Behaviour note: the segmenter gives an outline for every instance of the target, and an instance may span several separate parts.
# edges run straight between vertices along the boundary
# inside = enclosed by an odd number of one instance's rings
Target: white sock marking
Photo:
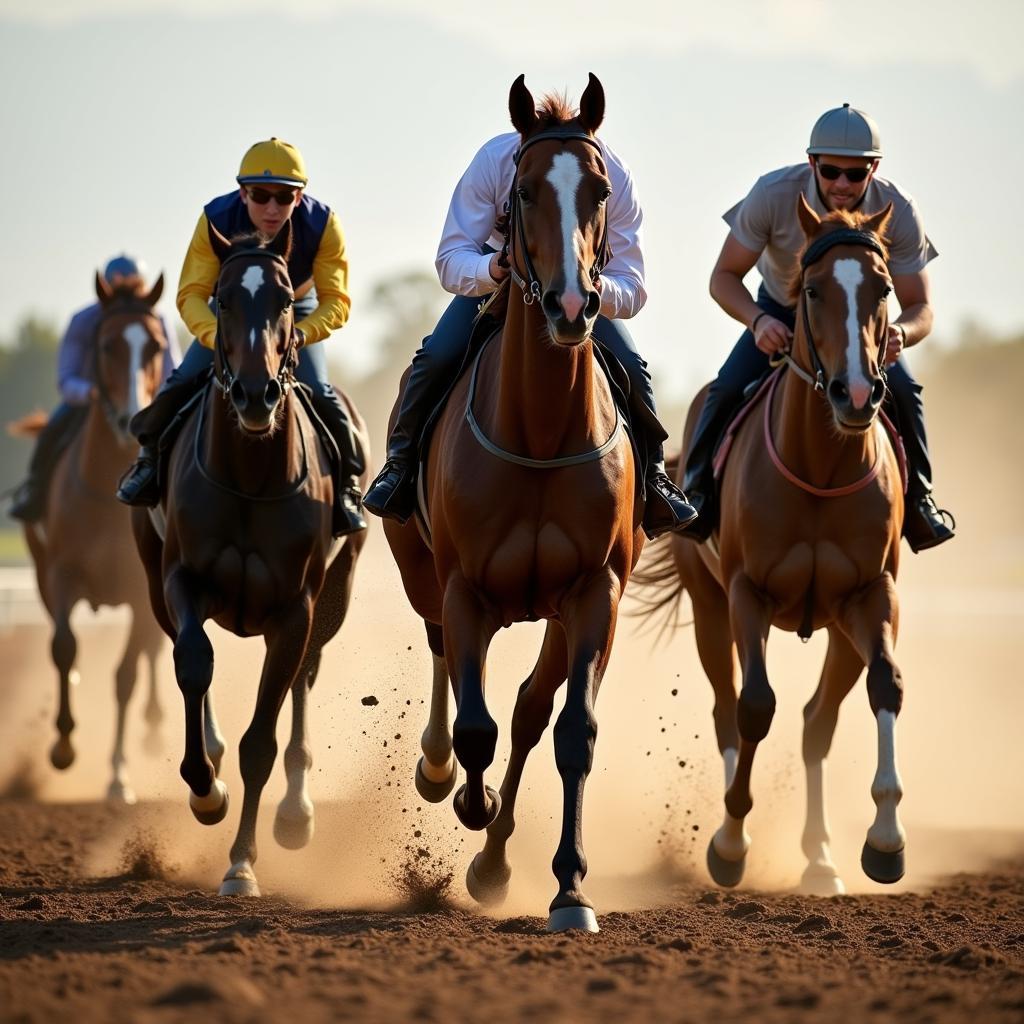
[[[882,709],[877,716],[878,738],[878,764],[871,790],[872,797],[877,806],[876,819],[868,831],[867,838],[870,845],[881,852],[897,852],[905,846],[905,834],[898,817],[897,807],[904,793],[896,764],[895,743],[896,714]]]
[[[556,155],[546,178],[552,184],[559,204],[563,241],[563,260],[565,283],[563,299],[568,296],[570,308],[575,308],[577,316],[584,303],[584,297],[580,289],[579,280],[580,236],[576,204],[577,191],[584,174],[576,154],[564,152]]]
[[[834,277],[846,293],[847,307],[847,318],[846,322],[848,335],[847,364],[848,385],[856,407],[860,408],[863,404],[856,401],[857,393],[870,395],[870,385],[865,376],[860,357],[860,327],[858,322],[857,289],[864,279],[863,268],[858,260],[851,258],[837,260],[834,265]]]

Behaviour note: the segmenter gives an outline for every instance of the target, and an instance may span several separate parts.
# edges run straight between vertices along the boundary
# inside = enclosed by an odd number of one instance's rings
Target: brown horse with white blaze
[[[862,868],[876,882],[895,882],[904,872],[904,833],[896,812],[902,791],[895,760],[895,722],[902,705],[902,679],[893,655],[899,621],[896,580],[903,509],[903,491],[898,456],[879,419],[885,388],[883,365],[891,283],[883,238],[892,208],[871,217],[834,211],[822,220],[801,199],[798,212],[807,240],[793,288],[798,307],[789,369],[777,375],[737,430],[720,479],[722,516],[716,546],[674,538],[658,550],[658,560],[637,573],[643,583],[668,587],[650,608],[674,606],[684,589],[690,593],[698,652],[715,694],[714,722],[726,778],[725,819],[708,846],[708,868],[718,884],[735,885],[741,880],[750,841],[743,823],[752,806],[751,771],[755,751],[768,732],[776,704],[764,661],[771,626],[809,636],[814,629],[828,629],[829,646],[818,688],[804,710],[803,754],[807,778],[807,816],[801,845],[808,860],[803,886],[826,895],[844,891],[830,854],[824,790],[824,768],[841,704],[867,666],[867,692],[878,730],[878,766],[871,792],[878,809],[862,852]],[[700,410],[700,394],[689,412],[683,450]],[[734,652],[738,650],[743,682],[737,699],[734,678]]]
[[[422,796],[437,802],[453,790],[458,759],[468,778],[455,797],[455,811],[466,828],[487,830],[486,845],[470,866],[466,882],[473,897],[489,903],[503,897],[511,874],[505,848],[514,828],[514,805],[526,759],[549,723],[556,691],[568,677],[566,703],[555,724],[555,753],[564,788],[562,831],[553,866],[558,883],[548,928],[597,930],[596,916],[581,887],[586,872],[581,823],[584,784],[592,765],[596,734],[595,699],[610,656],[619,600],[642,548],[634,457],[603,373],[595,360],[591,330],[599,309],[598,276],[605,256],[608,179],[595,133],[603,118],[605,93],[592,75],[576,115],[558,100],[547,100],[539,111],[521,76],[512,86],[509,101],[512,122],[522,137],[510,202],[509,257],[515,289],[507,283],[494,302],[508,305],[504,324],[451,395],[431,439],[423,484],[429,513],[430,548],[413,522],[383,524],[411,603],[425,621],[434,661],[434,689],[416,784]],[[488,646],[498,628],[539,618],[549,622],[539,660],[520,690],[512,721],[512,752],[499,795],[484,784],[484,772],[493,760],[498,730],[485,701],[484,668]],[[453,732],[449,733],[447,689],[449,674],[457,701]]]
[[[136,540],[150,580],[150,595],[160,623],[173,641],[176,675],[185,705],[185,749],[180,772],[190,789],[190,807],[203,825],[221,822],[228,808],[227,788],[217,776],[223,747],[210,699],[215,653],[204,628],[207,619],[240,636],[263,636],[267,648],[252,721],[240,744],[240,765],[245,787],[241,819],[220,894],[257,896],[255,831],[259,802],[277,755],[276,724],[285,695],[292,690],[292,733],[283,759],[289,787],[275,818],[275,839],[288,848],[303,847],[313,835],[314,811],[305,786],[312,759],[306,732],[307,695],[319,668],[322,647],[340,628],[348,609],[356,562],[365,541],[365,530],[335,545],[332,538],[333,481],[330,463],[294,384],[292,368],[297,355],[292,305],[294,296],[286,264],[292,228],[288,221],[271,243],[254,235],[229,242],[215,233],[211,241],[222,265],[217,286],[218,320],[214,375],[170,454],[166,487],[158,510],[133,509]],[[365,424],[343,394],[365,456],[369,454]]]
[[[98,273],[94,286],[102,309],[94,348],[95,393],[83,427],[55,467],[43,520],[24,524],[26,542],[34,560],[40,594],[54,625],[51,653],[59,674],[58,739],[49,756],[57,769],[68,769],[76,755],[70,738],[74,727],[70,697],[78,644],[69,620],[74,606],[83,599],[93,607],[128,605],[132,615],[126,648],[116,671],[117,720],[108,798],[130,804],[136,799],[128,778],[124,745],[127,707],[135,689],[139,657],[145,655],[149,672],[149,694],[145,715],[150,728],[145,742],[154,753],[161,747],[157,729],[163,717],[157,694],[157,660],[164,639],[150,609],[145,575],[134,548],[128,511],[113,498],[116,485],[136,446],[126,427],[131,417],[150,401],[160,384],[163,361],[168,345],[160,318],[154,309],[164,287],[162,274],[151,290],[110,287]]]

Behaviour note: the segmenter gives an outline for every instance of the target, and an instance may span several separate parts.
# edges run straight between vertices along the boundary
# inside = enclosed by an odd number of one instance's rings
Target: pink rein
[[[765,446],[775,467],[786,480],[806,492],[818,497],[827,498],[841,497],[855,493],[866,487],[877,478],[881,470],[883,459],[882,447],[879,443],[875,463],[866,475],[856,482],[844,486],[831,488],[819,488],[802,480],[788,469],[782,461],[771,437],[771,413],[774,394],[781,375],[777,372],[772,378],[764,405],[763,428]],[[890,437],[898,437],[894,425],[890,422],[883,411],[879,414]],[[905,493],[907,481],[906,474],[898,449],[896,449],[903,486]]]

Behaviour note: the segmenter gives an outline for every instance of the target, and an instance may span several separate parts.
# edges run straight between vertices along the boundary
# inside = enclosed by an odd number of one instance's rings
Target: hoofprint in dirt
[[[703,882],[681,880],[654,893],[664,904],[647,910],[604,914],[601,934],[548,935],[543,918],[489,918],[458,908],[441,892],[419,891],[416,911],[396,896],[393,910],[314,909],[276,899],[213,898],[176,877],[140,830],[138,841],[124,845],[121,865],[113,874],[89,876],[90,852],[123,826],[123,812],[98,804],[43,805],[30,800],[0,800],[0,1021],[164,1022],[216,1015],[218,1022],[290,1020],[461,1020],[578,1019],[727,1021],[1020,1021],[1024,1016],[1024,861],[1019,857],[982,874],[955,876],[936,888],[887,896],[846,896],[827,900],[795,895],[713,891]]]

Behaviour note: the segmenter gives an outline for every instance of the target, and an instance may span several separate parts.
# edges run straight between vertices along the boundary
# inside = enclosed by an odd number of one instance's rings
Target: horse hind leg
[[[159,694],[159,673],[158,668],[159,656],[162,645],[162,632],[151,628],[152,636],[148,638],[143,650],[148,676],[147,700],[144,712],[146,730],[143,736],[143,749],[150,756],[158,756],[164,751],[164,742],[161,728],[165,717]]]
[[[107,799],[118,804],[131,805],[136,802],[136,796],[128,780],[127,766],[124,747],[127,712],[136,684],[138,663],[141,651],[141,640],[137,616],[133,615],[126,648],[115,674],[117,705],[114,748],[111,756],[112,778],[107,790]]]
[[[421,737],[422,755],[416,766],[415,783],[418,793],[429,803],[440,803],[453,791],[457,777],[457,762],[453,749],[453,740],[449,722],[449,691],[450,683],[441,627],[433,623],[424,622],[432,657],[433,673],[430,708],[427,725]]]
[[[77,642],[70,624],[70,612],[78,597],[69,591],[65,579],[55,572],[50,572],[48,581],[54,622],[54,631],[51,644],[51,655],[59,674],[58,713],[55,722],[59,737],[49,752],[51,763],[59,770],[66,770],[75,760],[75,752],[70,737],[75,725],[71,710],[70,689],[79,681],[74,666],[77,655]]]
[[[499,792],[501,804],[497,817],[487,828],[487,837],[483,850],[476,855],[468,868],[466,882],[471,896],[483,905],[497,905],[505,900],[512,871],[506,853],[507,843],[515,828],[515,805],[527,758],[542,736],[550,720],[555,693],[566,677],[568,659],[565,632],[557,622],[549,621],[539,658],[531,674],[519,689],[512,720],[510,757]]]
[[[307,791],[307,778],[313,762],[307,729],[308,695],[319,669],[320,655],[319,650],[311,662],[309,658],[292,684],[292,728],[289,742],[284,753],[284,765],[287,782],[287,790],[277,809],[274,825],[274,836],[279,845],[287,849],[301,849],[311,841],[314,831],[314,808]]]
[[[801,845],[808,862],[800,883],[801,890],[814,895],[825,896],[844,894],[845,890],[832,859],[825,793],[825,766],[836,726],[840,705],[855,684],[863,669],[863,662],[843,634],[834,627],[829,629],[829,646],[817,690],[804,709],[804,729],[802,751],[805,768],[807,793],[806,816]]]

